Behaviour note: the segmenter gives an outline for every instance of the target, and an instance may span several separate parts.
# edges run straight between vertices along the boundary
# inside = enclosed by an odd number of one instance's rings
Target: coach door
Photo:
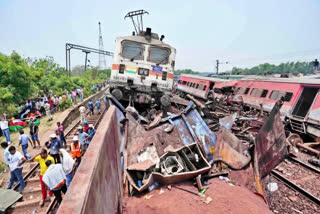
[[[296,104],[292,113],[293,116],[302,117],[300,118],[305,118],[305,117],[309,111],[316,97],[319,90],[319,88],[309,87],[304,87],[304,88],[301,94],[297,103]]]

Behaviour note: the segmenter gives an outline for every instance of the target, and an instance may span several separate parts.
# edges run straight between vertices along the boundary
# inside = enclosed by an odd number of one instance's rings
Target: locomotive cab
[[[110,82],[110,92],[119,100],[132,100],[147,103],[153,98],[157,99],[166,94],[169,94],[172,89],[173,83],[173,75],[176,51],[173,47],[163,42],[164,36],[159,39],[158,34],[152,33],[150,27],[145,31],[140,31],[138,35],[135,35],[116,38],[116,46],[114,54],[114,61],[112,67]]]

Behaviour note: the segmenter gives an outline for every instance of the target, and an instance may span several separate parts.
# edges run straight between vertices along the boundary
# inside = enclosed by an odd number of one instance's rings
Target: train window
[[[182,83],[181,80],[178,80],[178,84],[181,84]]]
[[[137,59],[143,59],[143,48],[142,44],[137,43],[133,42],[125,41],[122,44],[122,56],[126,58],[128,58],[132,60]]]
[[[262,93],[260,97],[266,98],[265,97],[267,96],[268,90],[264,89],[263,89]]]
[[[294,94],[290,92],[286,92],[285,96],[284,97],[284,101],[286,102],[290,102],[291,99],[293,95]]]
[[[183,85],[187,85],[185,84],[188,82],[184,81],[182,83]]]
[[[192,83],[190,82],[188,82],[187,86],[190,87]]]
[[[251,91],[250,95],[254,97],[266,97],[266,96],[268,92],[269,91],[265,89],[261,89],[255,88]]]
[[[239,87],[238,89],[237,87],[236,93],[239,94],[248,94],[250,89],[250,88]]]
[[[162,74],[162,80],[166,80],[167,78],[167,72],[163,71]]]
[[[207,87],[206,84],[205,86],[204,84],[203,91],[205,91]]]
[[[284,101],[286,102],[290,102],[291,99],[293,95],[293,93],[289,92],[288,92],[273,90],[270,95],[269,98],[270,99],[274,100],[278,100],[282,97],[284,97]]]
[[[196,84],[196,87],[194,88],[198,89],[199,88],[199,84]]]
[[[168,49],[157,47],[150,47],[150,50],[148,60],[149,61],[161,64],[166,64],[168,63],[169,53],[170,53]]]

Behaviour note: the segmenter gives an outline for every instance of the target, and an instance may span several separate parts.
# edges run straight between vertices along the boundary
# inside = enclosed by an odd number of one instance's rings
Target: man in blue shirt
[[[98,114],[100,114],[100,113],[101,109],[100,111],[101,103],[99,99],[96,101],[96,103]]]
[[[29,141],[32,146],[32,143],[28,135],[24,134],[24,130],[20,130],[19,133],[20,133],[19,140],[19,146],[20,144],[22,146],[22,150],[25,158],[27,159],[31,159],[32,157],[27,153],[28,143]]]
[[[84,155],[85,152],[88,146],[88,141],[90,137],[91,136],[83,131],[83,127],[81,126],[78,127],[78,131],[77,135],[78,133],[79,143],[80,141],[82,155]]]
[[[52,134],[51,136],[50,134],[50,142],[47,142],[46,144],[47,148],[50,148],[50,154],[54,159],[56,164],[57,163],[61,163],[60,159],[59,150],[59,149],[63,147],[61,142],[57,139],[57,135],[56,134]]]
[[[94,128],[93,124],[91,124],[89,125],[88,134],[90,135],[89,142],[90,143],[96,131]]]
[[[90,102],[89,100],[88,105],[90,112],[90,114],[93,115],[94,113],[94,104],[90,98]]]

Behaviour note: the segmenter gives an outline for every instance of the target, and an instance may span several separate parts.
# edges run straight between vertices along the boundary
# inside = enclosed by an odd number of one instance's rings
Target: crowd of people
[[[15,182],[19,182],[19,192],[23,193],[25,185],[22,172],[24,162],[38,162],[40,166],[40,170],[39,177],[42,195],[40,206],[44,206],[48,191],[50,196],[54,195],[60,204],[62,200],[61,192],[65,194],[71,182],[76,169],[79,165],[82,157],[86,151],[96,131],[93,124],[89,124],[86,120],[86,108],[82,104],[79,108],[82,124],[78,127],[78,131],[73,140],[69,148],[67,148],[67,143],[65,137],[63,125],[58,121],[56,132],[50,135],[50,141],[44,143],[46,148],[41,148],[39,138],[39,126],[34,123],[34,118],[43,115],[47,115],[49,121],[53,120],[52,115],[54,112],[59,111],[59,104],[62,99],[70,99],[73,103],[77,104],[77,97],[79,97],[81,102],[83,101],[83,89],[74,89],[71,93],[67,93],[61,96],[48,96],[44,95],[36,99],[30,100],[19,106],[17,117],[23,119],[29,118],[30,126],[29,135],[24,129],[19,130],[19,142],[18,146],[21,146],[22,154],[17,150],[16,146],[11,145],[9,126],[10,119],[7,119],[5,114],[1,117],[0,124],[0,128],[1,134],[5,136],[6,142],[0,143],[4,151],[4,160],[10,171],[10,177],[7,189],[11,189]],[[98,114],[101,114],[101,104],[100,100],[95,101],[89,100],[88,107],[92,116],[95,112],[95,107]],[[34,149],[42,149],[39,153],[32,157],[28,152],[29,145]],[[106,85],[105,81],[104,83],[95,84],[95,90],[101,90],[102,85]]]
[[[64,126],[59,122],[57,122],[57,128],[56,132],[50,135],[50,141],[45,142],[46,149],[41,149],[40,153],[32,157],[27,153],[29,143],[34,148],[40,148],[40,143],[38,139],[38,135],[39,127],[32,122],[30,129],[30,136],[24,133],[24,130],[20,130],[19,143],[22,147],[23,155],[18,151],[16,151],[16,146],[9,146],[8,142],[2,142],[1,146],[4,150],[4,155],[5,163],[9,166],[10,172],[10,178],[7,189],[11,189],[15,181],[20,183],[20,193],[23,192],[25,185],[22,174],[23,164],[25,162],[39,162],[40,166],[40,172],[39,177],[42,195],[42,198],[40,202],[40,206],[43,206],[49,190],[49,196],[54,195],[58,202],[61,203],[62,199],[62,193],[65,194],[71,182],[76,169],[79,165],[82,157],[86,151],[96,131],[93,125],[84,120],[78,128],[78,132],[73,138],[73,140],[69,149],[70,153],[66,152],[67,145],[64,134]]]

